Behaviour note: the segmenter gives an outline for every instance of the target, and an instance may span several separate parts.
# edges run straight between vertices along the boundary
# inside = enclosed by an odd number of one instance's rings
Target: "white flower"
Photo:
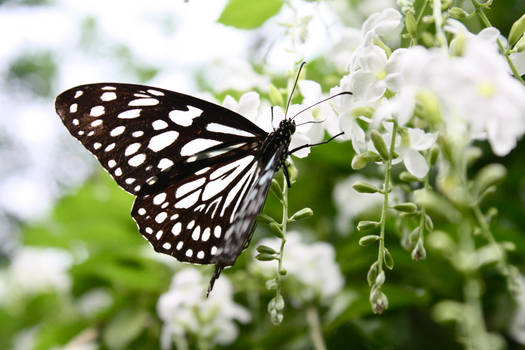
[[[312,109],[312,115],[316,121],[322,121],[322,123],[318,124],[322,128],[317,128],[311,127],[313,133],[314,132],[318,134],[312,136],[312,139],[321,140],[324,133],[323,129],[327,131],[330,136],[333,136],[341,132],[337,115],[329,102],[327,101]],[[328,97],[322,93],[321,86],[319,83],[309,80],[300,80],[298,84],[300,91],[304,98],[302,105],[307,106],[311,106]],[[333,98],[336,99],[342,98],[344,96],[340,96]]]
[[[369,193],[358,193],[353,187],[354,184],[358,182],[366,182],[380,187],[381,183],[376,179],[369,179],[359,175],[352,175],[337,183],[334,188],[332,196],[338,212],[337,217],[337,227],[342,233],[346,233],[350,229],[353,219],[363,213],[371,211],[380,207],[383,201],[383,196],[379,193],[367,194]]]
[[[512,338],[522,345],[525,345],[525,277],[520,274],[519,279],[521,286],[521,291],[517,299],[517,307],[513,315],[509,328],[509,332]]]
[[[319,242],[311,244],[306,244],[301,241],[301,233],[294,231],[289,231],[286,235],[287,242],[285,246],[283,266],[288,271],[287,279],[292,279],[301,285],[291,296],[298,303],[307,302],[317,299],[323,302],[327,302],[339,292],[343,288],[344,280],[339,268],[335,260],[335,252],[333,247],[329,244],[323,242]],[[272,277],[275,273],[275,265],[269,262],[256,260],[254,268],[260,271],[268,277]],[[273,238],[271,239],[263,239],[259,243],[270,247],[277,251],[280,249],[281,240]]]
[[[24,247],[15,253],[11,263],[8,267],[1,275],[4,286],[4,292],[9,296],[17,296],[27,294],[32,295],[51,290],[55,290],[61,292],[68,291],[71,285],[71,278],[67,272],[72,263],[72,257],[68,252],[60,249],[52,248],[44,248]]]
[[[214,289],[207,299],[203,294],[208,282],[196,268],[186,267],[175,274],[171,283],[170,290],[160,296],[157,306],[157,311],[160,318],[164,323],[161,336],[162,349],[169,349],[174,339],[191,334],[214,344],[229,345],[237,338],[238,330],[234,320],[244,323],[248,322],[251,317],[247,310],[233,301],[233,290],[231,284],[225,275],[215,282]]]
[[[440,74],[447,78],[434,81],[439,95],[443,100],[442,104],[449,107],[449,111],[445,115],[446,121],[453,125],[457,125],[457,119],[463,120],[467,126],[465,130],[473,139],[488,139],[495,154],[503,156],[509,153],[516,145],[517,141],[525,132],[525,87],[510,75],[507,63],[499,53],[494,42],[497,37],[494,30],[485,30],[481,36],[468,35],[466,42],[463,55],[452,60],[448,66],[441,66]]]
[[[246,92],[240,98],[238,103],[232,96],[228,95],[225,98],[223,102],[223,106],[237,113],[254,122],[258,115],[258,110],[260,103],[260,98],[258,92]]]

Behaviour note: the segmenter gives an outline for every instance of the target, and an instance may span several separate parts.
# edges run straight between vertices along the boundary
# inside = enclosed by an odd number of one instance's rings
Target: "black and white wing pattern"
[[[66,127],[100,162],[122,188],[137,196],[131,212],[142,235],[151,243],[156,251],[171,255],[181,261],[202,264],[217,264],[212,283],[224,267],[232,265],[250,241],[256,218],[262,209],[273,176],[287,157],[290,138],[295,130],[295,124],[289,120],[283,121],[278,129],[269,134],[239,114],[214,104],[193,97],[162,89],[140,85],[113,83],[99,83],[79,86],[66,91],[56,98],[56,110]]]

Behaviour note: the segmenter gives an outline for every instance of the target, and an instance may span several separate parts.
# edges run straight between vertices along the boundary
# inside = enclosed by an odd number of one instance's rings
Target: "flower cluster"
[[[289,231],[286,235],[286,244],[284,252],[286,258],[283,262],[283,267],[287,272],[288,277],[286,283],[294,290],[289,294],[295,303],[302,304],[308,303],[317,300],[325,303],[331,300],[342,288],[344,283],[344,279],[336,262],[334,248],[330,244],[319,242],[308,244],[303,242],[301,238],[303,236],[300,232],[294,231]],[[275,271],[272,265],[262,261],[254,260],[255,264],[252,268],[259,273],[263,274],[267,278],[272,278]],[[274,238],[261,240],[258,244],[266,246],[278,251],[282,240]]]
[[[231,343],[237,338],[238,330],[234,320],[244,323],[249,322],[251,317],[247,310],[233,301],[233,290],[231,284],[225,275],[216,281],[213,292],[206,299],[203,294],[208,281],[197,268],[187,267],[177,272],[173,278],[170,290],[160,296],[157,306],[158,315],[164,323],[161,338],[162,349],[169,349],[173,343],[186,342],[189,337],[197,338],[198,344],[216,344],[227,345]]]

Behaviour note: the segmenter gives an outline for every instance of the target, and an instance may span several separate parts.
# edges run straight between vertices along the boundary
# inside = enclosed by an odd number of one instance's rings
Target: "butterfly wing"
[[[153,193],[177,179],[190,173],[187,164],[192,163],[190,170],[194,172],[206,167],[218,167],[255,151],[256,145],[266,137],[267,133],[245,118],[230,110],[194,97],[163,89],[139,85],[114,83],[100,83],[79,86],[66,91],[59,95],[56,100],[56,110],[68,130],[91,152],[95,155],[102,165],[122,188],[133,194]],[[228,153],[223,150],[231,148]]]
[[[224,244],[224,234],[233,221],[247,194],[254,185],[260,170],[258,154],[268,134],[245,118],[225,108],[193,97],[162,89],[139,85],[112,83],[100,83],[75,87],[59,95],[56,100],[56,110],[66,127],[86,148],[92,152],[120,186],[137,197],[131,213],[141,232],[157,251],[171,255],[182,261],[204,264],[215,262],[211,259]]]

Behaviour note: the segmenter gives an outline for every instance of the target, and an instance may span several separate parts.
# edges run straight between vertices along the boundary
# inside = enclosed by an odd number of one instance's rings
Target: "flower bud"
[[[280,238],[284,238],[283,234],[280,227],[276,222],[272,222],[269,226],[270,227],[270,231],[276,236]]]
[[[277,88],[272,84],[270,84],[269,89],[269,96],[271,104],[275,106],[284,106],[284,103],[282,95],[278,88]]]
[[[407,171],[402,171],[404,172],[401,172],[399,177],[401,181],[409,182],[418,181],[422,181]]]
[[[271,290],[276,290],[278,286],[276,279],[269,279],[271,280],[267,280],[265,284],[266,289]]]
[[[407,31],[413,39],[414,38],[417,36],[417,23],[413,13],[411,12],[407,12],[405,16],[405,24]]]
[[[355,188],[353,189],[360,193],[376,193],[381,191],[375,186],[371,184],[364,182],[357,182],[351,187]]]
[[[270,189],[274,195],[278,198],[282,198],[282,189],[280,185],[276,179],[272,179]]]
[[[517,52],[521,52],[525,50],[525,34],[524,37],[523,35],[519,41],[518,41],[514,47],[514,48]]]
[[[382,159],[386,161],[386,160],[390,159],[390,155],[386,144],[383,138],[379,132],[375,130],[371,132],[371,138],[374,145],[376,149],[381,156]]]
[[[498,184],[503,181],[506,175],[507,170],[503,165],[494,163],[486,166],[479,170],[475,178],[474,183],[474,187],[479,197],[486,190],[490,187]]]
[[[260,261],[268,261],[277,260],[277,258],[275,255],[271,254],[263,253],[258,253],[255,258]]]
[[[309,217],[313,216],[313,210],[310,208],[303,208],[292,215],[289,220],[291,221],[295,221],[303,219]]]
[[[453,18],[458,19],[463,19],[467,17],[468,17],[469,14],[464,10],[458,7],[452,7],[452,8],[448,10],[448,14]]]
[[[509,33],[508,39],[509,47],[513,48],[516,43],[520,40],[525,32],[525,14],[523,14],[518,20],[514,22]]]
[[[379,288],[384,284],[385,280],[385,275],[384,271],[381,271],[377,276],[374,282],[374,288]]]
[[[367,279],[369,286],[372,286],[376,279],[378,274],[378,270],[377,261],[370,266],[370,267],[367,273]]]
[[[424,247],[423,240],[421,239],[419,239],[416,244],[414,248],[411,253],[411,256],[413,260],[421,260],[426,258],[426,251]]]
[[[385,265],[388,269],[392,270],[394,266],[394,262],[393,258],[391,254],[387,248],[384,248],[384,254],[383,256]]]
[[[430,154],[429,163],[431,167],[435,165],[439,156],[440,152],[440,150],[438,146],[437,145],[433,145],[430,151]]]
[[[273,248],[263,245],[259,245],[256,249],[258,253],[275,254],[277,253]]]
[[[388,308],[388,299],[384,293],[380,291],[378,291],[372,294],[371,299],[372,311],[377,314],[381,314],[384,310]]]
[[[417,211],[417,209],[418,209],[416,204],[409,202],[405,202],[407,203],[402,203],[394,205],[392,208],[398,211],[408,213],[413,213]]]
[[[360,238],[359,243],[360,246],[367,246],[379,240],[381,238],[377,235],[367,235]]]
[[[352,161],[352,167],[354,170],[358,170],[364,168],[368,163],[369,162],[377,162],[381,160],[380,156],[376,153],[371,151],[367,151],[360,154],[355,155]]]
[[[364,221],[360,221],[357,226],[358,231],[361,232],[371,230],[378,227],[379,226],[379,222],[374,221],[370,221],[362,220]]]

